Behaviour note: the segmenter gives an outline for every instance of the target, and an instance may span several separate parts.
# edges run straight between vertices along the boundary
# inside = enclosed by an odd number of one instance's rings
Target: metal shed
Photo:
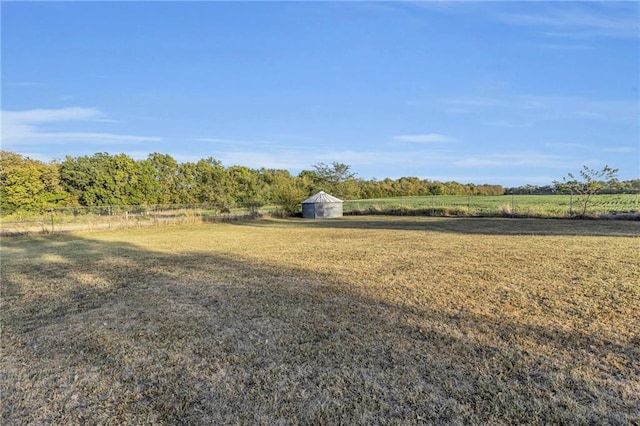
[[[325,191],[321,191],[316,194],[303,201],[302,204],[303,218],[319,219],[323,219],[339,217],[343,216],[343,201],[324,192]]]

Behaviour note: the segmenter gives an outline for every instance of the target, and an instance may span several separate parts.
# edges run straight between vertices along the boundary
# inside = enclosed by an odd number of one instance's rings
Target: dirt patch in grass
[[[481,424],[537,424],[560,423],[632,424],[640,419],[640,341],[637,326],[640,321],[640,267],[637,260],[640,229],[637,222],[576,222],[540,220],[527,222],[493,219],[347,218],[335,221],[270,220],[239,225],[216,224],[155,229],[130,229],[117,232],[2,239],[2,418],[4,423],[315,424],[405,424],[428,423]]]

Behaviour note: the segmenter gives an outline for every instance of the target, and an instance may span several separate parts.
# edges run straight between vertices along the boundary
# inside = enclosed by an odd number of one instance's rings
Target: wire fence
[[[588,200],[577,196],[565,195],[514,195],[492,196],[456,196],[440,195],[345,201],[343,209],[345,215],[389,214],[394,215],[534,217],[567,217],[582,216],[640,220],[640,194],[602,194]],[[233,209],[213,204],[156,205],[79,207],[55,208],[37,215],[22,216],[14,214],[0,219],[0,235],[104,230],[141,227],[194,224],[208,222],[223,222],[253,219],[268,214],[278,213],[278,207],[266,206],[256,202],[243,204]]]
[[[0,222],[0,234],[5,235],[36,233],[48,233],[103,230],[139,227],[193,224],[207,222],[235,221],[260,217],[260,205],[256,203],[248,203],[233,209],[229,209],[211,204],[167,205],[137,206],[110,206],[54,208],[40,215],[27,217],[14,216],[9,220]]]

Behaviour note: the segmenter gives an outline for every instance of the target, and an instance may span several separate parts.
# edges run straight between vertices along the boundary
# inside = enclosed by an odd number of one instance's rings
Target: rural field
[[[203,222],[235,220],[264,215],[283,215],[282,206],[245,203],[225,211],[214,205],[205,203],[181,205],[150,205],[71,207],[55,208],[48,211],[32,212],[17,211],[1,217],[0,226],[0,235],[12,236],[22,234],[68,232],[87,232],[145,226],[182,225]],[[556,195],[535,195],[467,196],[438,195],[434,196],[415,196],[352,200],[344,201],[344,215],[369,215],[467,217],[567,218],[583,216],[584,196]],[[588,199],[584,216],[590,218],[640,220],[640,194],[597,194]]]
[[[1,248],[2,302],[0,409],[3,424],[404,424],[639,424],[640,414],[640,221],[355,216],[325,221],[263,220],[2,238]]]
[[[359,212],[370,213],[390,211],[398,213],[412,214],[416,213],[437,216],[455,215],[460,216],[497,216],[544,217],[562,218],[582,214],[585,201],[586,205],[585,215],[594,217],[634,213],[636,218],[640,208],[640,194],[597,194],[587,198],[583,195],[557,194],[553,195],[515,195],[481,196],[447,195],[400,197],[346,201],[344,207],[345,212]]]

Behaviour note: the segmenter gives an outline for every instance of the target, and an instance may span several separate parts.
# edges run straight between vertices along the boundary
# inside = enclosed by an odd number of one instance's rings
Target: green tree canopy
[[[561,181],[553,181],[559,192],[568,192],[572,194],[576,194],[580,197],[579,202],[581,206],[581,215],[585,217],[589,202],[593,195],[613,186],[617,181],[617,175],[618,169],[613,169],[606,164],[602,170],[593,169],[584,165],[577,176],[569,172]]]
[[[69,194],[65,192],[60,183],[59,164],[55,162],[48,164],[14,153],[6,151],[0,151],[0,205],[3,211],[12,211],[18,209],[29,211],[40,211],[66,201]]]

